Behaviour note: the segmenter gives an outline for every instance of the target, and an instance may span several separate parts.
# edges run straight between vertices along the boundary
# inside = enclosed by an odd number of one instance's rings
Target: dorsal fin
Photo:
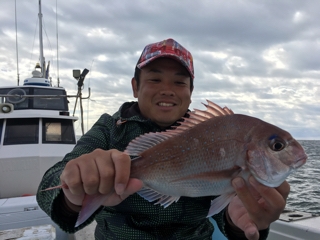
[[[208,100],[207,101],[208,104],[203,104],[206,108],[206,110],[193,109],[195,110],[189,113],[189,118],[183,118],[184,120],[181,124],[174,129],[161,132],[155,132],[147,133],[136,138],[130,142],[125,151],[129,155],[135,156],[139,156],[143,152],[148,149],[153,147],[162,142],[174,136],[181,134],[189,129],[193,128],[200,123],[206,121],[215,117],[226,115],[230,115],[234,114],[232,110],[226,107],[222,108],[216,104]]]

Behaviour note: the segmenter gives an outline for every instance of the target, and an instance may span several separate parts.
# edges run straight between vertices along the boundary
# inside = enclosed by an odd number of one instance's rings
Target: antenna
[[[41,4],[41,0],[39,0],[39,15],[38,13],[39,19],[39,37],[40,53],[40,62],[41,70],[43,74],[43,77],[45,77],[46,68],[45,64],[45,60],[43,54],[43,45],[42,28],[42,19]]]
[[[59,88],[60,83],[59,74],[59,50],[58,35],[58,5],[57,0],[56,1],[56,30],[57,46],[57,84]]]
[[[19,60],[18,55],[18,44],[17,29],[17,15],[16,4],[16,0],[15,1],[15,22],[16,38],[16,50],[17,66],[17,85],[19,86],[20,79],[19,78],[19,67],[18,58]]]

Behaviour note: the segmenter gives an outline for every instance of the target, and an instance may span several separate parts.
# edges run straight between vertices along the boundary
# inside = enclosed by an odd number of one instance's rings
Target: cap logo
[[[180,62],[188,71],[192,79],[194,78],[193,58],[192,57],[191,53],[181,45],[179,43],[172,39],[168,39],[160,42],[147,45],[143,51],[141,55],[137,64],[137,68],[142,68],[152,61],[160,57],[167,57],[172,58]]]

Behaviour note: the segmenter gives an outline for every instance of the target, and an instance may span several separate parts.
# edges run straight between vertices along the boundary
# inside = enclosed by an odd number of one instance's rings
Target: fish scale
[[[155,158],[151,150],[150,154],[147,152],[140,158],[132,162],[131,177],[137,178],[143,181],[146,186],[151,188],[156,189],[160,192],[165,192],[170,195],[175,196],[186,196],[193,197],[213,195],[219,195],[227,188],[231,188],[230,178],[223,181],[224,176],[219,182],[216,178],[208,179],[208,174],[229,169],[233,169],[234,165],[233,159],[234,159],[235,152],[228,151],[229,147],[224,148],[214,144],[214,151],[208,148],[207,151],[196,151],[200,148],[196,145],[193,150],[189,150],[182,154],[177,158],[172,153],[171,157],[166,157],[164,162],[158,162],[154,164],[153,159]],[[227,153],[223,155],[219,153],[220,149],[224,149]],[[140,168],[140,163],[137,162],[139,161],[143,162],[141,164],[149,167]],[[171,163],[160,169],[159,166],[163,165],[167,162]],[[210,153],[215,151],[215,155]],[[229,171],[232,173],[239,171]],[[168,155],[171,152],[169,148]]]

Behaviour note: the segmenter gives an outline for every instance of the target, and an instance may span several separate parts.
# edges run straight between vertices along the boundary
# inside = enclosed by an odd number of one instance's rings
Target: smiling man
[[[170,126],[183,116],[186,113],[191,102],[191,95],[192,91],[191,84],[191,79],[189,74],[185,67],[175,60],[168,58],[158,58],[150,63],[141,70],[139,82],[134,77],[132,80],[132,86],[134,95],[138,100],[139,108],[144,117],[149,119],[162,128],[166,128]]]
[[[179,201],[167,208],[146,201],[136,193],[143,185],[139,179],[130,178],[130,157],[123,152],[130,141],[144,133],[161,131],[176,125],[178,120],[187,114],[193,89],[194,75],[192,54],[173,39],[168,39],[160,42],[147,45],[137,63],[134,77],[131,82],[134,97],[139,101],[124,103],[114,115],[103,114],[93,126],[77,143],[73,151],[66,155],[64,159],[48,170],[42,180],[39,189],[45,189],[52,186],[63,184],[68,187],[47,191],[38,191],[37,199],[40,206],[64,231],[72,233],[88,225],[95,219],[97,223],[95,234],[95,239],[211,239],[214,229],[207,216],[211,200],[218,196],[197,197],[199,198],[181,197]],[[266,239],[269,225],[278,218],[284,208],[289,191],[289,184],[285,182],[277,188],[268,188],[258,183],[252,178],[250,190],[239,177],[233,180],[233,185],[238,195],[232,200],[228,207],[212,217],[217,221],[220,230],[230,239]],[[85,195],[98,194],[108,194],[108,198],[99,209],[78,227],[74,227]]]

